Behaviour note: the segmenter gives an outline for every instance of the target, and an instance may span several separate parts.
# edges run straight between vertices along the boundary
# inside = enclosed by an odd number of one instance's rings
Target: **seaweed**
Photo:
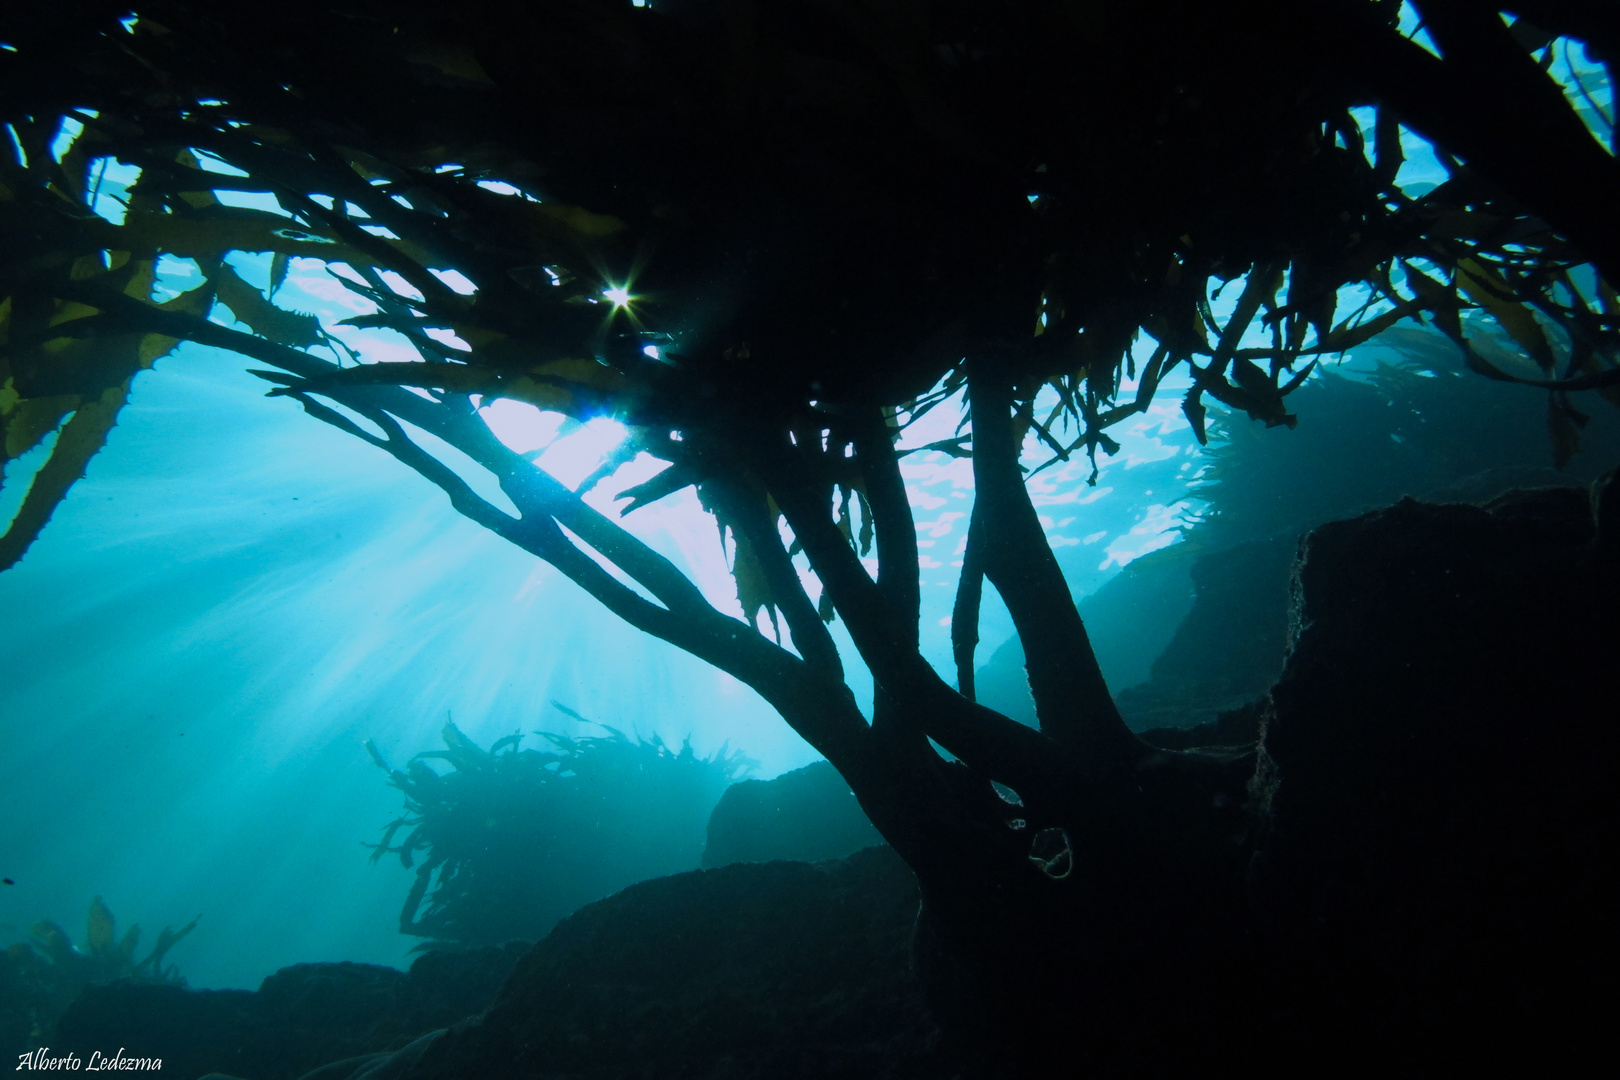
[[[121,938],[116,932],[116,920],[100,896],[96,896],[88,912],[83,949],[75,946],[67,932],[54,921],[42,920],[31,926],[28,939],[11,944],[0,955],[0,1049],[9,1054],[40,1045],[47,1039],[58,1018],[86,987],[123,980],[184,986],[185,980],[174,965],[163,964],[170,950],[196,927],[199,916],[177,931],[165,925],[148,955],[136,960],[141,934],[139,925],[131,925]]]
[[[698,757],[687,739],[677,751],[656,735],[643,740],[601,723],[605,736],[572,736],[536,731],[551,749],[524,749],[522,731],[500,738],[484,750],[450,721],[440,732],[445,748],[416,754],[402,770],[390,768],[373,743],[365,744],[374,761],[405,796],[405,813],[384,827],[381,841],[371,845],[373,863],[392,853],[417,874],[400,914],[400,932],[430,939],[421,949],[445,944],[476,945],[543,936],[556,921],[582,905],[641,880],[698,867],[708,816],[723,790],[755,764],[727,745],[709,757]],[[584,724],[594,723],[554,701],[559,710]]]

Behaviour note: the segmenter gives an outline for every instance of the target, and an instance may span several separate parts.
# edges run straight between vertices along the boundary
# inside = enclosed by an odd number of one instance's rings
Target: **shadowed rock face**
[[[1297,576],[1294,642],[1266,727],[1259,787],[1271,827],[1254,867],[1252,884],[1263,927],[1284,958],[1280,1031],[1312,1031],[1343,1039],[1371,1062],[1383,1052],[1436,1066],[1469,1060],[1570,1065],[1607,1024],[1615,1003],[1612,868],[1615,852],[1617,733],[1614,676],[1620,645],[1613,560],[1598,555],[1586,491],[1569,488],[1507,494],[1485,508],[1412,502],[1320,528],[1308,537]]]
[[[1191,1075],[1213,1060],[1241,1061],[1255,1075],[1308,1075],[1327,1064],[1346,1075],[1374,1075],[1391,1067],[1440,1076],[1444,1071],[1572,1071],[1581,1054],[1595,1054],[1617,1003],[1613,865],[1620,742],[1614,675],[1620,651],[1620,544],[1597,540],[1587,491],[1566,488],[1512,493],[1481,507],[1407,502],[1314,530],[1298,564],[1287,662],[1267,701],[1192,732],[1150,732],[1147,741],[1175,747],[1252,745],[1245,721],[1264,720],[1264,738],[1251,785],[1252,857],[1234,861],[1236,905],[1198,925],[1187,916],[1216,911],[1223,878],[1215,877],[1172,919],[1144,918],[1110,934],[1072,935],[1112,961],[1107,968],[1052,951],[1041,993],[1065,1004],[1009,1040],[985,1033],[987,1070],[1018,1045],[1048,1068],[1079,1057],[1099,1075]],[[1129,914],[1150,910],[1156,894],[1124,879]],[[1620,536],[1620,501],[1605,512]],[[972,1023],[959,1009],[953,1031]]]
[[[739,864],[641,883],[568,917],[525,958],[490,1011],[443,1034],[406,1075],[415,1080],[505,1076],[652,1078],[941,1078],[953,1075],[939,1051],[939,1037],[908,966],[909,941],[917,909],[917,890],[909,869],[888,848],[875,848],[838,862]]]
[[[88,992],[71,1010],[53,1045],[118,1048],[164,1058],[164,1073],[191,1080],[204,1072],[260,1080],[432,1077],[796,1078],[831,1077],[942,1080],[955,1074],[910,968],[910,941],[919,898],[912,873],[889,848],[880,846],[834,862],[741,864],[652,880],[579,910],[539,944],[426,954],[406,973],[372,964],[308,964],[282,970],[255,993],[117,984]]]
[[[1181,727],[1207,722],[1223,711],[1237,709],[1263,695],[1282,671],[1289,609],[1288,583],[1298,546],[1297,535],[1286,534],[1209,551],[1191,565],[1194,601],[1162,653],[1153,661],[1150,680],[1117,694],[1119,709],[1135,731]]]
[[[91,987],[64,1014],[51,1041],[57,1046],[112,1051],[126,1046],[126,1055],[163,1058],[163,1075],[188,1080],[203,1073],[221,1072],[258,1080],[290,1080],[328,1062],[402,1048],[424,1032],[441,1028],[487,1006],[528,944],[516,941],[502,946],[426,953],[406,972],[378,965],[350,963],[299,964],[267,977],[258,991],[204,990],[129,981]]]
[[[841,858],[884,841],[861,809],[846,781],[824,760],[767,781],[744,781],[728,787],[710,817],[702,865],[707,868],[738,862],[762,862],[780,859],[814,861]]]

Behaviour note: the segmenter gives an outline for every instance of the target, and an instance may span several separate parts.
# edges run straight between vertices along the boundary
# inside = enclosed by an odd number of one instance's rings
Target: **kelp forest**
[[[610,616],[760,702],[817,763],[774,780],[749,780],[751,743],[681,742],[571,698],[525,700],[522,729],[426,715],[443,744],[366,744],[397,804],[392,825],[355,837],[412,872],[398,926],[425,949],[409,974],[342,963],[295,993],[281,971],[253,999],[287,1008],[240,1037],[196,1020],[192,1075],[260,1077],[683,1076],[1041,1077],[1568,1068],[1601,1050],[1613,1005],[1614,665],[1620,580],[1620,140],[1615,123],[1620,7],[1600,0],[1232,0],[781,0],[560,0],[15,3],[0,19],[0,400],[10,517],[0,538],[0,578],[26,573],[118,443],[141,387],[204,348],[332,450],[321,469],[381,468]],[[205,1009],[162,965],[184,928],[137,966],[97,900],[90,953],[135,977],[50,1006],[58,1052],[141,1043],[160,1009]],[[1096,565],[1091,502],[1125,483],[1148,421],[1185,434],[1153,481],[1163,537]],[[517,414],[618,440],[566,479],[496,421]],[[721,588],[645,522],[684,499],[726,559]],[[449,622],[481,652],[506,632],[452,590],[413,627]],[[959,470],[951,515],[924,521],[921,461]],[[30,971],[75,952],[54,924],[15,956]],[[614,683],[637,665],[622,649],[597,649],[581,685]],[[555,604],[521,634],[565,639],[579,622]],[[729,863],[703,854],[722,834],[776,855]],[[831,861],[791,854],[815,833],[854,837]],[[201,405],[163,415],[176,432],[207,422]],[[349,1008],[381,1018],[328,1029]]]

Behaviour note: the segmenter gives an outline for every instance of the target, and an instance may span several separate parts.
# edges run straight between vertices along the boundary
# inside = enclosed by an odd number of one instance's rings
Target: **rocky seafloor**
[[[1165,747],[1262,742],[1254,786],[1257,845],[1249,874],[1255,959],[1263,972],[1249,1031],[1222,1044],[1251,1046],[1246,1072],[1278,1076],[1306,1061],[1349,1074],[1373,1066],[1415,1076],[1478,1065],[1562,1071],[1603,1045],[1606,1020],[1620,1000],[1612,910],[1617,749],[1615,671],[1620,670],[1620,503],[1612,483],[1595,502],[1582,488],[1513,494],[1483,507],[1405,503],[1314,531],[1302,545],[1287,665],[1268,697],[1201,730],[1148,733]],[[256,994],[122,983],[88,989],[59,1021],[56,1045],[138,1047],[179,1078],[218,1074],[258,1080],[455,1080],[473,1077],[585,1078],[954,1077],[966,1071],[929,1012],[908,960],[919,895],[911,873],[890,850],[878,846],[832,861],[735,863],[644,882],[575,912],[540,942],[424,955],[408,973],[364,965],[301,965],[273,975]],[[778,828],[788,800],[755,786],[730,800]],[[720,831],[746,858],[768,854],[771,846],[734,821]],[[843,800],[821,827],[861,841]]]
[[[908,968],[909,939],[917,908],[916,885],[908,868],[885,846],[819,864],[796,862],[742,863],[651,880],[587,906],[558,925],[541,943],[425,953],[407,973],[368,964],[297,965],[270,976],[258,992],[193,990],[128,981],[90,989],[62,1017],[55,1040],[60,1046],[116,1047],[163,1059],[166,1076],[220,1074],[258,1080],[357,1077],[411,1076],[746,1077],[927,1077],[952,1075],[939,1036]]]

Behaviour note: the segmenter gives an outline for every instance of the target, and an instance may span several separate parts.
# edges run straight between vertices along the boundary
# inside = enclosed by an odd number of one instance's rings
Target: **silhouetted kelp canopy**
[[[1561,454],[1579,437],[1570,391],[1620,389],[1620,177],[1612,118],[1592,94],[1620,52],[1612,4],[1521,0],[1508,19],[1476,0],[1423,0],[1423,37],[1385,0],[1186,2],[619,2],[206,5],[158,0],[137,5],[12,3],[0,20],[0,98],[13,143],[0,175],[0,377],[8,460],[59,434],[0,550],[0,567],[17,561],[105,437],[135,375],[185,340],[236,352],[313,416],[385,451],[441,488],[457,511],[553,565],[616,614],[750,685],[846,777],[875,825],[919,875],[935,979],[1011,1042],[1046,1046],[1048,1021],[1102,991],[1051,976],[1090,965],[1097,940],[1138,940],[1143,909],[1177,932],[1154,947],[1199,969],[1186,986],[1208,986],[1226,954],[1197,952],[1235,909],[1252,838],[1242,805],[1254,755],[1152,752],[1122,724],[1024,484],[1018,451],[1032,437],[1058,457],[1116,449],[1108,427],[1145,409],[1168,374],[1190,380],[1182,408],[1202,439],[1207,398],[1268,425],[1295,424],[1287,399],[1319,362],[1412,318],[1444,331],[1478,374],[1540,387]],[[927,446],[971,458],[976,496],[951,630],[959,677],[953,687],[920,654],[917,537],[899,465],[907,425],[966,389],[959,435]],[[720,610],[682,573],[584,495],[640,452],[668,463],[654,478],[618,493],[629,511],[693,485],[729,537],[742,620]],[[496,397],[630,427],[619,455],[573,490],[499,442],[478,411]],[[368,309],[347,325],[398,333],[420,356],[414,363],[362,363],[319,319],[276,306],[276,290],[297,259],[323,262]],[[1023,642],[1038,731],[975,703],[971,676],[985,579],[1004,599]],[[870,718],[857,707],[826,621],[842,619],[878,687]],[[1447,178],[1424,192],[1399,180],[1414,134],[1428,141]],[[182,293],[159,288],[166,259],[191,260],[202,282]],[[1587,59],[1564,87],[1547,70],[1573,46]],[[139,174],[117,200],[104,187],[109,161]],[[244,277],[236,253],[270,253],[268,279]],[[1513,349],[1475,348],[1485,326]],[[468,482],[472,473],[498,480],[501,499]],[[992,780],[1022,799],[1015,819]]]

